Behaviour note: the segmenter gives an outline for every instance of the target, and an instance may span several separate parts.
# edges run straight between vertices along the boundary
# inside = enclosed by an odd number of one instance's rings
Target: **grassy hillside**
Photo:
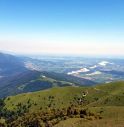
[[[36,92],[24,94],[21,94],[16,96],[12,96],[8,97],[5,101],[6,102],[6,106],[10,109],[15,108],[18,103],[25,103],[30,99],[31,102],[37,103],[37,106],[33,106],[30,108],[34,110],[39,108],[42,106],[43,108],[46,107],[49,102],[51,95],[53,98],[52,103],[54,103],[54,105],[53,106],[57,108],[64,107],[70,105],[70,103],[77,103],[76,99],[78,99],[82,98],[86,101],[83,102],[83,105],[92,106],[104,106],[102,105],[109,106],[124,106],[124,98],[123,100],[124,94],[124,82],[114,82],[116,83],[111,83],[103,85],[101,85],[90,87],[55,87],[47,90]],[[87,95],[84,95],[85,94]]]
[[[91,120],[84,119],[78,118],[71,118],[67,120],[59,122],[59,123],[54,126],[57,127],[123,127],[124,123],[124,106],[104,106],[100,107],[92,107],[89,109],[95,112],[99,112],[98,113],[102,111],[104,112],[101,113],[102,119],[98,120],[93,119]]]
[[[91,103],[90,102],[90,106],[104,106],[102,105],[109,106],[124,106],[124,98],[123,100],[124,94],[124,82],[120,82],[122,81],[119,82],[111,83],[98,86],[95,87],[95,90],[99,93],[103,94],[105,96],[103,96],[95,102]]]
[[[16,120],[13,124],[13,125],[21,123],[21,121],[34,118],[32,114],[36,116],[36,119],[38,116],[38,119],[44,119],[41,117],[43,117],[41,113],[46,112],[45,117],[47,113],[48,121],[55,124],[52,125],[47,127],[53,127],[51,126],[55,125],[55,127],[85,127],[96,126],[101,127],[102,124],[103,126],[108,127],[118,127],[122,125],[124,125],[124,113],[123,115],[124,109],[124,82],[119,82],[111,83],[100,85],[89,87],[77,87],[73,86],[63,87],[56,87],[42,91],[35,92],[31,93],[21,94],[14,96],[7,97],[5,100],[5,104],[4,108],[6,108],[11,111],[16,111],[20,113],[21,114],[20,110],[18,109],[26,109],[27,113]],[[64,114],[70,108],[71,112],[76,111],[75,115],[67,116],[66,120],[65,118],[65,114],[64,117],[60,117],[62,115],[60,115],[63,110]],[[88,117],[85,117],[80,114],[82,109],[83,110],[86,109],[86,116],[87,116],[88,113]],[[56,112],[60,112],[59,113],[60,116],[55,115],[56,113],[53,114],[53,109],[55,113]],[[98,113],[100,116],[98,120],[97,117]],[[52,116],[49,117],[49,113],[53,115]],[[48,79],[46,80],[50,80],[54,81],[52,79]],[[41,122],[44,123],[44,120]],[[77,114],[79,113],[80,115]],[[32,116],[33,118],[30,117]]]
[[[26,103],[27,103],[29,99],[30,99],[32,103],[37,103],[36,107],[34,104],[31,108],[31,111],[38,110],[41,108],[39,107],[46,108],[49,104],[51,100],[54,108],[55,105],[55,108],[61,108],[66,107],[71,104],[69,103],[72,102],[74,98],[74,96],[78,95],[79,97],[81,94],[81,92],[86,88],[76,87],[55,87],[47,90],[31,93],[23,94],[22,94],[15,96],[9,97],[5,100],[6,104],[6,107],[9,109],[14,109],[19,102],[20,104],[20,102],[25,104]],[[50,99],[50,97],[53,97],[53,99]]]

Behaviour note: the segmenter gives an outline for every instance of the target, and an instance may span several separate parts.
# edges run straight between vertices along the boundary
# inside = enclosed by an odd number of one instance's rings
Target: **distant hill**
[[[77,77],[70,75],[69,75],[62,73],[48,72],[42,72],[43,74],[49,77],[53,78],[57,80],[61,80],[74,83],[78,86],[85,86],[83,85],[89,86],[97,84],[96,83],[90,80],[82,78]]]
[[[87,80],[80,78],[78,78],[73,76],[69,76],[65,74],[61,74],[52,72],[44,72],[32,71],[28,70],[21,73],[17,74],[16,75],[2,78],[1,81],[0,90],[1,88],[0,96],[1,98],[4,97],[11,95],[15,95],[20,93],[24,93],[37,91],[46,89],[58,86],[62,87],[65,86],[78,86],[93,85],[96,83],[89,81],[91,80]]]
[[[15,75],[26,70],[28,70],[24,67],[24,63],[17,57],[9,54],[0,53],[0,76],[4,76]]]
[[[66,86],[76,86],[89,85],[93,85],[96,83],[89,80],[72,76],[66,75],[68,74],[63,74],[51,72],[41,72],[33,70],[30,70],[25,67],[24,60],[25,58],[15,56],[7,54],[0,53],[0,90],[1,88],[0,94],[0,98],[5,97],[11,95],[15,95],[21,93],[32,92],[50,88],[56,86],[61,86],[59,87]]]

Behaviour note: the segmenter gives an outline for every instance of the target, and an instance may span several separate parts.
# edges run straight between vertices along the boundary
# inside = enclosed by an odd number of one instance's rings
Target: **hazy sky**
[[[0,51],[10,51],[20,53],[53,53],[73,54],[104,55],[124,55],[124,0],[0,0]]]

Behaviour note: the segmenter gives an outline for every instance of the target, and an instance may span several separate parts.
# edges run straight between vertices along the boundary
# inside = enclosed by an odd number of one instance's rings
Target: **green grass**
[[[71,104],[69,103],[74,101],[74,97],[81,97],[83,92],[84,92],[88,91],[88,95],[84,98],[90,103],[87,106],[124,106],[124,82],[115,82],[117,83],[112,83],[98,86],[90,87],[56,87],[42,91],[35,92],[23,94],[21,94],[14,96],[10,96],[9,99],[7,99],[5,100],[6,106],[8,109],[14,109],[18,103],[25,103],[30,99],[32,103],[37,103],[37,105],[31,107],[31,110],[39,110],[40,107],[45,108],[49,103],[49,97],[51,96],[55,97],[53,99],[53,103],[54,103],[53,107],[57,108],[61,108],[66,107],[70,105]]]
[[[65,108],[71,105],[72,104],[76,104],[74,97],[80,98],[83,96],[83,92],[89,93],[84,98],[86,101],[82,107],[86,107],[93,112],[100,114],[103,118],[104,119],[98,120],[88,120],[77,118],[70,118],[64,121],[62,121],[57,125],[54,127],[121,127],[124,123],[124,82],[119,82],[111,83],[107,84],[99,85],[91,87],[70,87],[72,86],[64,87],[53,87],[53,88],[41,91],[23,94],[20,94],[15,96],[11,96],[5,99],[5,107],[10,110],[14,110],[18,107],[16,105],[19,103],[25,104],[29,101],[29,99],[32,104],[32,105],[29,110],[30,113],[40,111],[41,109],[44,110],[49,108],[48,105],[51,104],[51,108],[60,109]],[[51,80],[49,79],[48,79],[46,80]]]
[[[101,110],[103,111],[101,115],[103,118],[99,120],[89,120],[78,118],[71,118],[67,120],[63,121],[62,121],[56,125],[54,126],[57,127],[123,127],[124,123],[124,106],[103,106],[105,107],[100,107],[90,108],[91,111],[98,112],[98,114]]]
[[[30,99],[32,103],[37,103],[37,104],[35,107],[34,104],[31,108],[31,111],[39,110],[42,106],[42,108],[46,108],[46,107],[49,103],[49,98],[50,96],[54,96],[54,99],[53,100],[55,105],[53,107],[57,108],[61,108],[69,106],[71,101],[73,101],[74,94],[75,95],[80,95],[81,93],[85,88],[75,87],[54,87],[54,88],[42,91],[30,93],[22,94],[16,96],[12,96],[8,98],[5,100],[6,106],[9,109],[14,110],[12,109],[16,108],[16,105],[21,102],[21,103],[25,104]]]
[[[120,120],[110,119],[94,120],[85,120],[76,118],[72,118],[65,121],[62,121],[58,124],[53,127],[123,127],[124,123],[124,120]]]

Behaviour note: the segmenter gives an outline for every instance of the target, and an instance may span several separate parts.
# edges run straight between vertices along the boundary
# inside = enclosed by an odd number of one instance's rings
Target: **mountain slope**
[[[83,85],[93,85],[96,83],[89,80],[72,76],[69,76],[65,74],[56,73],[52,72],[40,72],[33,70],[28,70],[25,66],[25,61],[23,57],[19,57],[7,54],[0,53],[0,90],[1,88],[0,94],[0,98],[5,97],[11,95],[15,95],[21,93],[31,92],[45,89],[50,88],[56,86],[69,86],[78,85],[76,86]]]
[[[50,89],[42,91],[31,93],[26,94],[22,94],[15,96],[9,97],[10,101],[6,99],[6,103],[8,108],[13,108],[19,103],[26,103],[30,98],[32,102],[36,102],[37,104],[37,106],[35,106],[31,107],[31,111],[36,110],[34,109],[39,109],[39,108],[41,105],[43,109],[44,108],[49,105],[47,105],[49,101],[49,96],[54,96],[54,100],[53,102],[55,107],[57,108],[61,108],[66,107],[70,105],[70,103],[77,104],[78,102],[77,98],[78,99],[83,97],[83,105],[86,106],[106,106],[124,106],[124,99],[123,101],[124,93],[124,82],[115,82],[117,83],[112,83],[104,85],[97,86],[91,87],[60,87],[62,88],[57,87]],[[111,99],[107,101],[105,99]],[[85,93],[86,95],[86,96],[84,95]],[[117,98],[114,97],[117,96]],[[101,103],[98,102],[100,101]]]
[[[49,77],[53,78],[57,80],[61,80],[74,83],[79,86],[85,86],[83,85],[89,86],[97,84],[96,83],[90,80],[82,78],[76,77],[74,76],[61,73],[49,72],[42,72],[43,74]]]
[[[91,103],[90,106],[103,106],[101,105],[110,106],[112,105],[117,106],[123,106],[124,104],[124,98],[123,100],[124,96],[124,82],[123,82],[119,81],[121,82],[116,82],[103,85],[95,87],[95,88],[98,92],[99,94],[99,92],[104,94],[106,95],[102,97],[95,102]]]
[[[67,76],[66,74],[59,74],[50,72],[45,72],[29,71],[30,70],[17,74],[13,76],[5,77],[1,79],[1,83],[0,87],[1,91],[0,94],[0,98],[5,97],[11,95],[15,95],[20,93],[24,93],[37,91],[50,88],[57,86],[61,86],[59,87],[66,86],[81,86],[95,84],[95,83],[89,81],[91,80],[87,80],[71,76]],[[82,84],[79,84],[80,83]]]
[[[18,57],[8,54],[0,53],[0,76],[5,76],[14,75],[24,71],[27,70],[24,66],[24,64]]]
[[[5,97],[9,95],[15,95],[21,93],[31,92],[40,90],[50,88],[56,85],[57,86],[71,85],[71,83],[66,82],[52,79],[47,77],[42,76],[42,73],[41,72],[33,71],[26,71],[17,75],[8,77],[6,79],[6,77],[2,79],[1,80],[1,85],[0,89],[1,87],[0,97]]]
[[[14,96],[7,97],[4,102],[5,102],[5,104],[4,108],[12,112],[15,112],[16,115],[17,116],[18,113],[23,115],[19,117],[15,117],[14,122],[11,118],[12,123],[9,123],[11,126],[16,127],[20,124],[20,127],[24,127],[28,125],[30,125],[33,127],[37,126],[40,127],[55,127],[87,127],[96,126],[101,127],[101,125],[104,127],[119,127],[124,125],[124,99],[123,101],[124,95],[124,81],[122,82],[118,82],[89,87],[55,87],[47,90],[36,92],[31,93],[21,94]],[[67,114],[71,112],[71,115]],[[15,116],[15,115],[10,116],[12,117]],[[116,96],[117,98],[114,97]]]
[[[117,82],[113,83],[105,84],[99,86],[87,87],[54,87],[54,88],[42,91],[30,93],[7,97],[4,102],[5,102],[5,106],[4,108],[14,112],[17,111],[16,114],[20,115],[20,117],[14,118],[13,122],[11,118],[12,123],[9,124],[14,127],[20,125],[20,127],[26,127],[29,125],[33,127],[37,126],[40,127],[73,127],[71,126],[78,127],[91,127],[91,126],[95,127],[95,126],[99,127],[103,126],[110,127],[110,126],[115,127],[120,127],[124,125],[124,113],[123,115],[124,107],[124,100],[123,102],[124,94],[124,82]],[[21,115],[20,114],[24,112],[22,111],[26,111],[27,112]],[[67,114],[71,112],[71,115]],[[118,98],[115,98],[115,94],[116,96]],[[108,99],[106,102],[106,98]]]

